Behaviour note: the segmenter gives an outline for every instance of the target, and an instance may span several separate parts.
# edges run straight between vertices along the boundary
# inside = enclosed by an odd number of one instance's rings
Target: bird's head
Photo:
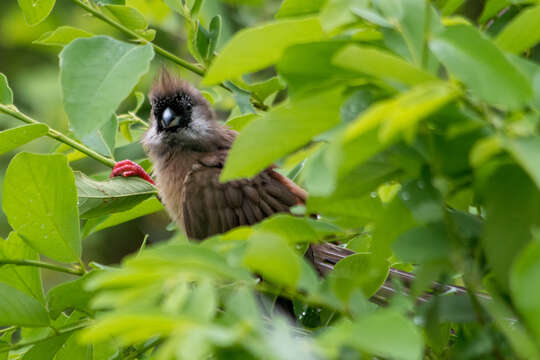
[[[215,123],[215,116],[209,104],[199,91],[189,83],[172,76],[164,70],[155,83],[149,95],[152,107],[150,126],[143,139],[144,145],[149,148],[182,146],[187,147],[196,147],[205,142],[211,137]]]

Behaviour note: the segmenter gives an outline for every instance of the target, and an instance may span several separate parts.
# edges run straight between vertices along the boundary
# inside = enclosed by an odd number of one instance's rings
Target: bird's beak
[[[162,120],[164,127],[168,127],[170,126],[172,121],[177,117],[173,110],[168,107],[164,110],[162,117]]]

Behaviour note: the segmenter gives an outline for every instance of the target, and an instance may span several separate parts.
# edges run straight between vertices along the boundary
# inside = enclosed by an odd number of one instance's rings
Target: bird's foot
[[[111,178],[116,176],[120,176],[127,177],[136,176],[141,178],[149,182],[154,185],[156,185],[152,179],[144,169],[139,165],[129,160],[118,161],[114,166],[110,176]]]

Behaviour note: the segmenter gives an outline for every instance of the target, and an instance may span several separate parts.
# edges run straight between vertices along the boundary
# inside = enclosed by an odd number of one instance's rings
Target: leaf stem
[[[62,133],[49,127],[47,135],[48,136],[60,142],[64,143],[73,148],[100,162],[100,163],[111,168],[114,167],[115,163],[112,159],[105,157],[75,140],[70,138]],[[33,119],[25,114],[19,111],[15,106],[11,105],[4,105],[0,104],[0,111],[26,123],[31,124],[46,124]]]
[[[203,77],[206,71],[197,64],[191,63],[177,56],[153,43],[134,31],[106,16],[92,7],[84,3],[80,0],[72,0],[75,4],[99,19],[105,22],[119,30],[145,44],[151,44],[156,52],[157,53],[171,61]]]
[[[0,266],[5,265],[29,266],[44,268],[54,271],[66,273],[74,275],[82,276],[84,273],[82,269],[76,269],[68,268],[48,263],[35,260],[24,260],[4,259],[0,259]]]
[[[11,346],[5,347],[0,347],[0,354],[11,351],[20,349],[46,341],[55,337],[71,333],[82,329],[87,327],[88,323],[87,322],[66,328],[65,329],[61,329],[54,333],[53,335],[31,341],[18,343]]]
[[[134,353],[131,354],[123,358],[125,360],[129,360],[136,359],[149,350],[161,344],[164,340],[163,338],[159,338],[149,342],[148,344],[144,346]]]

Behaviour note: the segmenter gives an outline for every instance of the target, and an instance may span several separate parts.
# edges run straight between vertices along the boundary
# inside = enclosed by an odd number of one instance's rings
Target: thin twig
[[[82,276],[84,273],[82,269],[76,269],[68,268],[48,263],[35,260],[22,260],[0,259],[0,266],[5,265],[29,266],[38,267],[48,269],[54,271],[66,273],[74,275]]]
[[[88,323],[86,323],[77,325],[63,329],[58,330],[53,335],[31,341],[18,343],[13,345],[0,348],[0,354],[6,352],[21,349],[33,345],[44,342],[55,337],[71,333],[82,329],[87,327]]]
[[[47,135],[52,138],[65,144],[98,161],[104,165],[110,167],[114,167],[115,163],[112,159],[105,157],[84,145],[80,143],[75,140],[68,137],[62,133],[49,127]],[[15,106],[11,105],[4,105],[0,104],[0,111],[26,123],[31,124],[39,124],[48,125],[42,122],[33,119],[27,115],[19,111]]]
[[[154,48],[155,52],[175,63],[201,76],[205,76],[205,70],[198,65],[189,62],[171,53],[148,40],[141,35],[108,17],[95,9],[79,0],[72,0],[75,4],[90,13],[97,18],[105,22],[119,30],[145,44],[150,44]]]
[[[158,338],[150,342],[134,353],[131,354],[123,358],[123,360],[132,360],[137,358],[149,350],[155,347],[160,345],[164,340],[163,338]]]

